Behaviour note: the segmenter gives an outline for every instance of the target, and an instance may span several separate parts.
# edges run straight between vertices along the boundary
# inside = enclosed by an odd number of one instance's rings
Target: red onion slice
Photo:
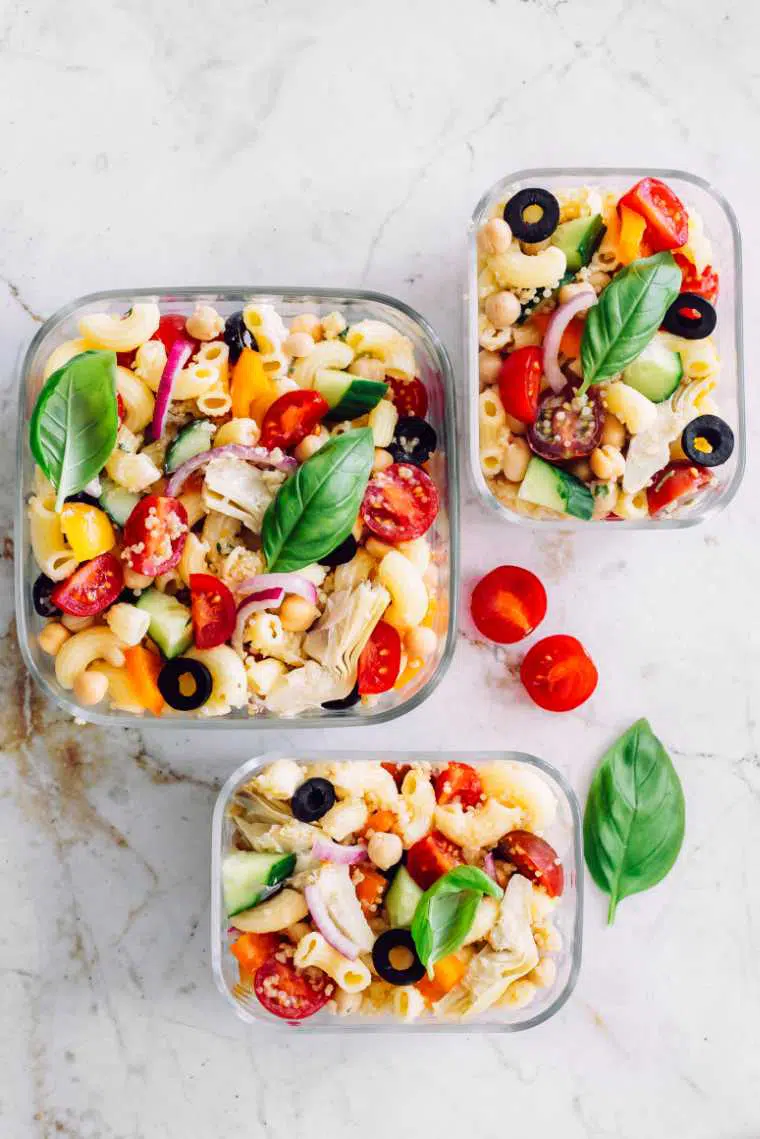
[[[236,592],[248,594],[262,589],[277,588],[283,589],[287,594],[298,595],[313,605],[317,606],[318,598],[316,586],[305,577],[296,573],[276,573],[259,575],[245,580],[235,587]]]
[[[281,589],[269,589],[260,591],[247,597],[239,604],[237,613],[236,624],[232,639],[232,646],[238,654],[242,656],[244,651],[243,635],[246,623],[251,614],[258,611],[277,608],[281,605],[285,595],[285,591]]]
[[[312,849],[312,856],[320,861],[331,862],[337,864],[352,865],[367,859],[367,852],[365,847],[361,845],[342,845],[323,838],[319,838],[314,841]]]
[[[571,320],[579,313],[586,310],[597,302],[597,295],[590,289],[580,293],[555,310],[547,326],[543,344],[543,367],[544,373],[553,391],[558,395],[567,385],[567,378],[560,369],[558,357],[562,337]]]
[[[171,402],[173,389],[178,375],[184,367],[194,350],[194,343],[184,337],[179,337],[172,345],[159,384],[157,392],[152,423],[152,433],[154,441],[160,439],[164,430],[167,413]]]
[[[297,468],[298,463],[295,458],[281,453],[281,458],[274,457],[274,453],[262,447],[255,447],[236,444],[228,444],[201,453],[188,460],[174,472],[168,482],[164,494],[176,497],[187,479],[194,471],[207,464],[211,459],[227,455],[263,466],[268,466],[289,474]]]
[[[484,859],[483,870],[486,875],[498,883],[495,860],[493,852],[488,851]]]
[[[340,954],[350,960],[356,960],[359,954],[358,946],[341,932],[328,913],[327,907],[318,885],[314,884],[306,887],[304,894],[310,913],[316,927],[328,943]]]

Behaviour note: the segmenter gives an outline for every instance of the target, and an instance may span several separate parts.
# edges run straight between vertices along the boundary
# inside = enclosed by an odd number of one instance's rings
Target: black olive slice
[[[686,339],[695,340],[703,339],[711,334],[717,324],[717,315],[714,307],[706,298],[694,293],[682,292],[667,310],[661,326],[669,332]]]
[[[34,583],[32,592],[34,608],[38,615],[48,618],[54,617],[61,612],[59,608],[52,603],[51,596],[56,584],[44,574],[40,574]]]
[[[336,793],[333,784],[327,779],[316,777],[307,780],[298,787],[291,800],[291,809],[296,819],[305,823],[312,823],[323,817],[331,808],[336,800]]]
[[[210,671],[204,664],[191,658],[179,657],[165,663],[158,676],[157,684],[162,696],[168,705],[178,711],[188,711],[196,709],[206,703],[212,693],[213,683]]]
[[[357,540],[350,533],[349,536],[329,553],[320,559],[320,564],[333,568],[346,563],[352,560],[356,553],[358,546]]]
[[[538,243],[550,237],[556,229],[560,219],[560,206],[555,196],[545,189],[538,187],[531,187],[519,191],[506,203],[503,213],[504,220],[509,224],[514,237],[527,243]],[[530,207],[537,207],[542,211],[541,216],[534,221],[527,221],[524,216]]]
[[[380,935],[375,942],[372,951],[373,964],[379,977],[392,985],[403,986],[414,984],[425,976],[426,971],[417,954],[411,932],[406,929],[392,929]]]
[[[697,417],[689,423],[682,433],[681,446],[688,460],[696,465],[706,467],[714,467],[724,464],[730,457],[734,448],[734,434],[729,425],[719,417],[709,414],[705,414]]]
[[[230,362],[234,364],[239,358],[244,348],[248,348],[257,351],[258,346],[255,338],[245,324],[242,311],[238,311],[232,314],[226,319],[223,335],[223,340],[228,345]]]
[[[69,496],[65,499],[65,503],[82,503],[100,508],[100,503],[97,498],[84,492],[82,492]]]
[[[357,683],[349,694],[343,698],[323,702],[321,706],[328,710],[340,710],[349,708],[360,702],[360,696]]]
[[[434,428],[424,419],[416,416],[406,416],[398,419],[393,438],[387,449],[393,457],[396,462],[404,462],[416,465],[422,465],[437,448],[437,435]]]

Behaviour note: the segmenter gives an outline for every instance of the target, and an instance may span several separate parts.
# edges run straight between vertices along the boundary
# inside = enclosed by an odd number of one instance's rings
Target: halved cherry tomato
[[[543,354],[541,348],[533,346],[527,346],[518,349],[507,356],[502,363],[499,379],[499,392],[505,412],[524,423],[532,423],[536,420],[543,367]]]
[[[429,529],[438,512],[439,500],[435,485],[429,475],[419,467],[404,463],[395,463],[385,469],[376,473],[367,486],[361,508],[361,517],[370,530],[381,539],[393,543],[412,540],[419,537]]]
[[[363,863],[355,871],[352,879],[357,897],[364,913],[368,917],[376,915],[389,883],[382,873],[370,864]]]
[[[526,437],[530,447],[535,453],[551,462],[565,461],[590,454],[599,445],[604,421],[604,410],[599,393],[593,387],[588,391],[582,406],[578,405],[576,394],[570,385],[557,395],[549,388],[541,397],[536,421],[529,428]]]
[[[111,553],[105,553],[79,566],[70,577],[59,583],[51,593],[51,603],[66,613],[75,616],[87,617],[94,616],[102,612],[115,601],[123,589],[124,581],[123,569],[118,559]]]
[[[241,973],[252,978],[258,969],[263,965],[277,952],[282,940],[281,935],[274,933],[259,934],[244,931],[230,947],[230,952],[238,961]]]
[[[540,580],[531,572],[520,567],[508,565],[498,567],[484,576],[474,588],[471,599],[471,612],[473,620],[480,633],[488,639],[501,644],[511,644],[520,641],[534,631],[544,618],[547,606],[546,592]]]
[[[677,501],[682,505],[714,480],[707,468],[699,467],[687,461],[677,461],[669,464],[655,476],[652,484],[647,491],[649,514],[653,516]]]
[[[386,622],[380,621],[375,627],[359,658],[358,667],[358,689],[360,695],[380,694],[392,688],[399,672],[401,660],[401,640],[398,631]]]
[[[163,343],[168,355],[174,343],[178,338],[183,337],[192,341],[196,351],[199,343],[186,332],[186,318],[180,314],[165,314],[160,317],[159,326],[157,330],[151,338],[153,340],[159,340]]]
[[[475,806],[479,804],[483,795],[482,786],[478,773],[471,765],[455,761],[451,761],[435,778],[434,787],[437,802],[442,805],[458,801],[464,806]]]
[[[403,380],[397,377],[386,377],[386,381],[390,386],[393,402],[398,412],[399,417],[415,416],[421,418],[425,418],[428,408],[428,397],[427,390],[419,379]]]
[[[190,574],[192,625],[195,646],[200,649],[209,649],[225,643],[232,635],[235,629],[237,609],[234,597],[224,582],[210,574]]]
[[[644,218],[647,224],[646,237],[649,245],[654,252],[677,249],[688,241],[688,214],[683,204],[671,188],[658,179],[646,177],[634,185],[618,202],[618,208],[627,207]]]
[[[267,410],[263,419],[260,440],[260,445],[268,449],[278,447],[285,449],[295,446],[311,433],[316,426],[325,416],[329,410],[329,404],[319,392],[309,389],[300,389],[287,392],[275,400]]]
[[[411,764],[397,764],[388,762],[384,762],[380,765],[392,775],[397,786],[400,790],[407,773],[411,770]]]
[[[291,962],[281,962],[274,956],[257,969],[254,979],[254,991],[261,1004],[273,1015],[288,1020],[301,1020],[313,1015],[327,1003],[334,990],[334,986],[326,974],[312,970],[308,972],[299,972]]]
[[[541,707],[548,711],[557,712],[569,711],[583,704],[593,694],[598,682],[598,672],[593,662],[583,646],[575,637],[564,635],[553,635],[540,640],[527,653],[521,665],[521,680],[531,698]]]
[[[564,886],[564,873],[562,865],[553,847],[543,839],[529,831],[517,830],[509,833],[499,840],[497,851],[501,856],[514,865],[519,873],[533,881],[547,892],[550,897],[557,897],[562,894]]]
[[[121,394],[117,393],[116,397],[118,422],[122,424],[126,417],[126,408]]]
[[[188,519],[184,505],[173,496],[149,495],[139,501],[128,518],[124,528],[124,560],[135,572],[154,577],[166,572],[178,563],[182,554],[188,533]]]
[[[696,266],[686,257],[681,254],[675,253],[674,257],[682,273],[682,280],[681,291],[698,295],[713,303],[717,300],[719,289],[719,274],[708,265],[701,273],[697,271]]]
[[[417,884],[424,890],[428,889],[434,882],[463,861],[461,849],[439,832],[433,831],[412,845],[407,854],[407,871]]]

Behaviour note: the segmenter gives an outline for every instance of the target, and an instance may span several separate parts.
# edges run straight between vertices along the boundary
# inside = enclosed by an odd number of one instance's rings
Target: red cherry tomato
[[[481,782],[477,771],[470,765],[452,760],[435,778],[434,787],[437,802],[442,805],[458,801],[464,806],[477,806],[481,801],[483,792]]]
[[[397,786],[400,790],[406,775],[411,769],[411,765],[407,764],[396,764],[387,762],[383,762],[381,766],[392,775]]]
[[[308,389],[300,389],[285,393],[274,401],[265,413],[261,427],[260,445],[268,449],[278,448],[287,449],[295,446],[311,433],[329,411],[329,404],[319,392]]]
[[[126,417],[126,408],[121,394],[117,393],[116,397],[118,421],[121,425]]]
[[[87,617],[94,616],[102,612],[115,601],[123,589],[124,581],[123,569],[118,559],[111,553],[104,553],[78,567],[70,577],[56,585],[51,594],[51,602],[64,612],[74,616]]]
[[[188,519],[184,505],[172,496],[148,495],[135,506],[124,527],[124,560],[135,572],[154,577],[166,572],[177,564],[182,554],[188,533]]]
[[[598,672],[592,660],[580,642],[575,637],[564,635],[553,635],[540,640],[529,651],[523,660],[520,673],[522,682],[533,701],[547,711],[558,712],[569,711],[583,704],[594,692],[598,681]]]
[[[424,534],[432,524],[438,512],[439,504],[438,494],[434,483],[424,470],[411,464],[396,463],[374,475],[367,487],[361,509],[361,516],[364,522],[373,533],[385,541],[393,543],[412,540]]]
[[[671,188],[658,179],[646,177],[636,184],[619,200],[618,207],[626,206],[644,218],[647,224],[645,235],[651,249],[655,252],[675,249],[684,245],[688,239],[688,214],[683,204]]]
[[[358,667],[358,690],[360,695],[381,694],[391,689],[398,676],[401,662],[401,639],[397,629],[381,620],[375,627],[359,658]]]
[[[417,884],[424,890],[428,889],[434,882],[463,861],[461,849],[437,831],[433,831],[412,845],[407,854],[407,871]]]
[[[159,340],[163,343],[168,356],[173,344],[180,336],[192,341],[194,345],[194,351],[197,349],[199,342],[189,335],[186,329],[186,318],[180,314],[165,314],[160,317],[159,326],[157,330],[151,338],[153,340]]]
[[[604,411],[599,394],[592,388],[586,394],[587,398],[583,406],[578,406],[576,392],[569,386],[557,395],[549,388],[540,401],[536,420],[529,428],[526,439],[535,453],[551,462],[565,461],[590,454],[599,443],[603,426]]]
[[[682,273],[682,280],[681,291],[698,295],[713,303],[717,300],[719,289],[719,275],[708,265],[700,274],[697,270],[696,266],[683,255],[676,253],[674,257]]]
[[[503,406],[508,414],[524,423],[531,424],[536,420],[543,367],[543,353],[539,347],[529,346],[520,348],[508,355],[503,361],[499,378],[499,391]]]
[[[500,566],[485,575],[474,588],[471,599],[471,612],[474,623],[481,634],[491,641],[502,644],[516,643],[532,633],[544,618],[547,606],[546,592],[540,580],[531,572],[516,566]]]
[[[222,581],[210,574],[190,574],[192,625],[195,646],[200,649],[209,649],[225,643],[232,635],[235,628],[237,607],[232,593]]]
[[[687,461],[672,462],[656,475],[651,486],[647,489],[647,501],[650,515],[655,515],[676,502],[683,505],[713,481],[713,477],[707,469],[695,465]]]
[[[334,986],[327,975],[317,970],[299,972],[291,962],[278,960],[274,955],[256,971],[254,978],[254,992],[265,1009],[277,1017],[289,1020],[302,1020],[313,1015],[325,1005],[334,991]]]
[[[428,397],[427,390],[419,379],[403,380],[397,377],[386,377],[386,381],[391,389],[392,399],[400,417],[414,416],[424,418],[428,409]]]
[[[564,871],[556,852],[552,846],[543,839],[528,831],[516,830],[502,837],[497,845],[497,852],[508,861],[514,865],[519,873],[543,888],[550,897],[557,897],[562,894],[564,886]]]

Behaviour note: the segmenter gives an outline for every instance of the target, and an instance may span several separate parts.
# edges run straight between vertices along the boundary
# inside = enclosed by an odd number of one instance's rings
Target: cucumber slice
[[[124,526],[132,511],[140,500],[140,495],[128,491],[105,476],[101,474],[101,493],[99,498],[100,506],[117,525]]]
[[[582,482],[561,468],[555,466],[533,455],[517,496],[517,498],[586,520],[592,518],[593,508],[593,497],[589,488]]]
[[[623,371],[623,381],[657,404],[665,401],[673,394],[680,384],[683,374],[683,367],[680,354],[669,349],[656,335],[640,355]]]
[[[216,425],[209,420],[196,420],[185,426],[166,450],[165,469],[167,473],[173,472],[185,462],[211,448],[211,443],[216,430]]]
[[[316,370],[313,386],[326,400],[330,408],[329,413],[324,418],[328,420],[352,420],[367,414],[377,405],[387,392],[388,385],[379,381],[363,379],[335,369],[322,368]]]
[[[565,253],[567,261],[567,270],[574,273],[589,263],[596,249],[603,238],[606,228],[601,215],[597,214],[592,216],[575,219],[558,225],[551,239],[551,244],[559,248]]]
[[[223,860],[222,871],[223,894],[228,916],[232,916],[255,906],[271,895],[279,884],[292,873],[296,862],[295,854],[272,854],[238,851],[229,855]]]
[[[186,651],[192,643],[192,624],[190,610],[176,599],[152,587],[143,592],[136,602],[137,607],[150,614],[149,634],[161,650],[167,659],[172,659]]]
[[[419,901],[423,894],[422,890],[411,877],[405,867],[400,866],[386,895],[386,908],[389,921],[394,928],[410,928]]]

